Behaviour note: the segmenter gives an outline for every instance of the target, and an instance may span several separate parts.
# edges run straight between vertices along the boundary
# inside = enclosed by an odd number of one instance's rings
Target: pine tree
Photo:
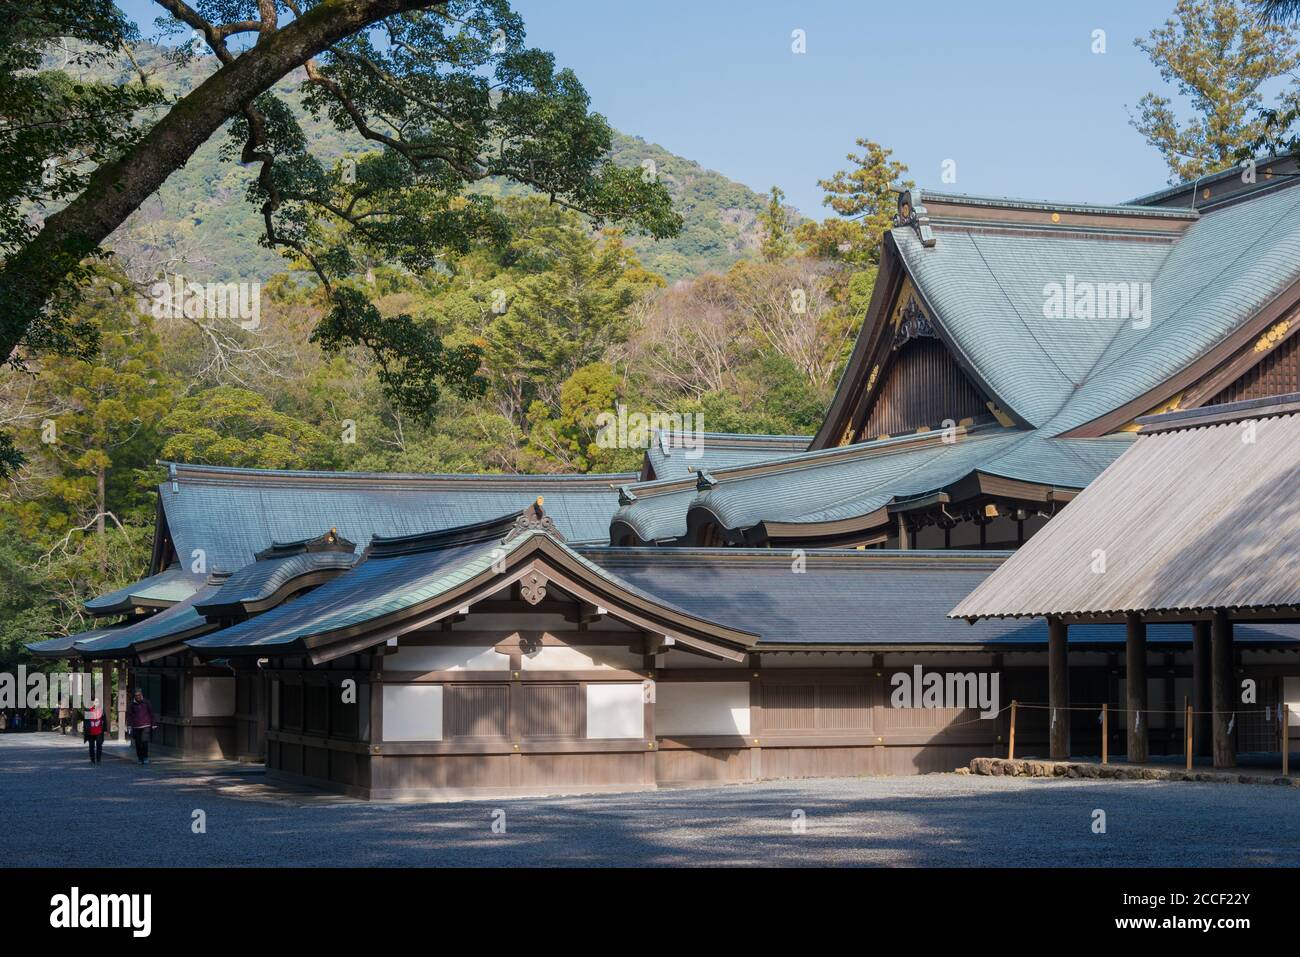
[[[1130,122],[1163,156],[1175,183],[1227,168],[1269,135],[1269,114],[1293,114],[1300,105],[1300,77],[1287,82],[1269,109],[1265,109],[1264,86],[1292,75],[1300,65],[1296,34],[1291,27],[1262,21],[1255,9],[1237,0],[1180,0],[1167,23],[1133,42],[1149,57],[1162,76],[1190,104],[1190,116],[1180,117],[1171,98],[1150,91],[1138,101],[1138,115]]]

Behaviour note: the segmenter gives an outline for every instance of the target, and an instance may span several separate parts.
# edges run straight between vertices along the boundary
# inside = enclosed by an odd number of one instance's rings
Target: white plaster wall
[[[576,646],[544,645],[534,651],[523,655],[521,661],[523,671],[559,671],[628,670],[641,668],[644,655],[632,652],[628,647],[604,646]]]
[[[491,646],[427,645],[403,645],[399,643],[396,653],[385,656],[384,665],[386,670],[413,671],[509,671],[509,656],[499,653]]]
[[[748,682],[658,681],[655,686],[655,735],[690,734],[748,734],[750,730],[750,688]]]
[[[236,678],[232,677],[194,677],[194,717],[214,716],[231,716],[235,715],[236,699]]]
[[[642,683],[602,683],[587,684],[587,737],[593,739],[643,738],[644,734],[645,693]]]
[[[1294,728],[1300,726],[1300,677],[1285,677],[1283,690],[1288,716],[1288,728]]]
[[[443,712],[443,687],[437,684],[385,684],[383,688],[383,740],[388,742],[409,741],[438,741],[442,739]]]

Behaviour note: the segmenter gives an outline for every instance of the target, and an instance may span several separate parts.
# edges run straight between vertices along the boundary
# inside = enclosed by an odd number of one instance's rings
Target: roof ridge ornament
[[[535,502],[523,510],[518,516],[504,538],[502,543],[508,543],[526,533],[536,530],[540,530],[560,542],[566,542],[565,538],[549,515],[543,511],[543,496],[538,496]]]
[[[638,500],[628,483],[617,487],[619,506],[625,506],[630,505]]]
[[[705,468],[695,468],[688,465],[688,472],[694,472],[696,479],[696,485],[697,491],[706,491],[718,485],[719,481]]]
[[[923,205],[923,197],[921,188],[899,189],[898,202],[898,210],[893,220],[894,227],[911,226],[916,233],[924,248],[933,248],[936,244],[936,239],[932,230],[927,208]]]

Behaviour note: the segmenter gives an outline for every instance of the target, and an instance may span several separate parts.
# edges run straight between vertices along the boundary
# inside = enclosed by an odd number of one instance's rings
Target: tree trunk
[[[96,527],[101,581],[107,576],[107,567],[106,512],[106,470],[101,466],[97,471],[97,495],[96,499],[97,509]]]
[[[220,69],[171,108],[136,145],[114,162],[99,167],[91,176],[85,189],[63,209],[50,216],[39,234],[6,262],[0,273],[0,299],[8,303],[0,322],[0,357],[8,357],[21,344],[31,324],[72,269],[89,255],[180,167],[232,116],[294,69],[338,41],[392,14],[446,4],[437,0],[325,0]]]

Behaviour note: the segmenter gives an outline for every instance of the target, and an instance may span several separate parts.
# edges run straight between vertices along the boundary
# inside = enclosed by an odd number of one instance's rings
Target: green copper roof
[[[375,536],[399,536],[461,526],[517,512],[543,496],[546,510],[568,541],[607,541],[609,521],[617,506],[617,494],[611,486],[636,480],[636,474],[594,475],[482,475],[434,476],[250,470],[177,465],[171,478],[159,486],[159,494],[176,550],[183,564],[198,550],[205,556],[207,571],[233,572],[254,560],[255,555],[275,542],[297,541],[333,527],[346,539],[363,544]]]
[[[897,228],[891,234],[916,285],[956,349],[984,380],[998,400],[1032,426],[1041,426],[1052,418],[1071,397],[1113,339],[1127,328],[1127,322],[1044,317],[1045,286],[1050,283],[1065,284],[1070,275],[1078,282],[1152,282],[1171,245],[1164,243],[948,229],[939,232],[937,245],[926,250],[910,230]]]
[[[795,456],[765,464],[762,469],[730,469],[711,473],[717,484],[704,490],[677,481],[631,486],[637,500],[619,509],[614,521],[632,529],[644,541],[664,541],[687,535],[690,511],[705,509],[721,527],[734,530],[749,529],[763,522],[814,523],[863,516],[892,503],[934,492],[976,473],[1069,489],[1083,488],[1132,443],[1132,435],[1092,439],[1053,439],[1032,431],[984,427],[960,435],[949,445],[936,432],[876,441]]]
[[[387,558],[370,558],[296,601],[285,603],[255,618],[188,642],[192,648],[209,650],[224,648],[286,645],[311,636],[331,632],[394,613],[429,600],[489,569],[494,562],[507,556],[538,532],[528,532],[505,544],[493,542],[477,543]]]
[[[205,576],[193,574],[183,569],[176,563],[161,572],[106,594],[87,601],[84,606],[87,611],[98,616],[120,614],[141,606],[155,607],[172,605],[189,597],[202,585]]]
[[[80,641],[86,641],[111,635],[127,626],[119,624],[103,628],[98,628],[74,634],[56,637],[40,641],[27,643],[25,647],[34,655],[46,658],[62,658],[75,654],[74,645]]]
[[[372,546],[372,553],[357,566],[298,599],[279,606],[259,616],[187,642],[194,649],[207,652],[238,648],[283,648],[305,639],[363,625],[416,606],[433,602],[451,590],[490,571],[498,563],[504,564],[511,555],[543,540],[551,542],[592,575],[663,608],[694,616],[680,607],[640,590],[636,585],[622,580],[541,529],[530,529],[504,542],[495,540],[413,551],[400,551],[384,557]]]
[[[686,478],[692,470],[701,469],[714,470],[785,457],[806,450],[812,438],[808,435],[756,435],[705,433],[656,433],[655,439],[645,454],[655,480]]]
[[[139,621],[77,637],[73,650],[87,658],[121,657],[131,653],[141,644],[188,633],[206,626],[207,622],[192,606],[217,590],[215,585],[204,585],[189,598]]]
[[[1145,394],[1210,350],[1300,278],[1300,189],[1286,188],[1206,211],[1173,241],[1138,241],[1117,237],[1088,236],[1063,228],[1032,233],[967,226],[945,226],[933,248],[924,248],[911,229],[894,229],[890,235],[926,303],[957,351],[1005,407],[1049,437],[1074,429]],[[1150,283],[1150,316],[1088,319],[1045,314],[1048,284],[1084,284]]]

